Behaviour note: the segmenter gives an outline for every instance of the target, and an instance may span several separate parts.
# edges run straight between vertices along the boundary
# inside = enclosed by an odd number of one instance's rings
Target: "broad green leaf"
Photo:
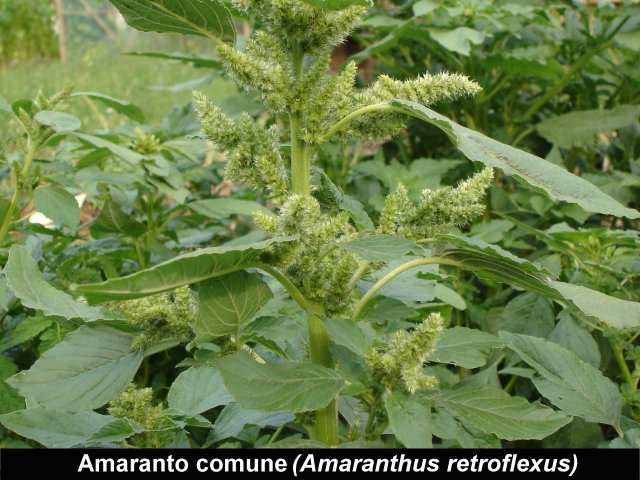
[[[554,342],[575,353],[582,360],[596,368],[600,368],[601,358],[599,348],[597,343],[587,329],[580,325],[573,319],[571,315],[564,311],[559,316],[559,321],[549,336],[549,340]]]
[[[500,336],[509,348],[516,352],[527,364],[535,369],[540,376],[533,379],[533,383],[541,394],[559,408],[571,415],[580,417],[588,421],[607,424],[619,429],[621,410],[624,403],[617,386],[597,369],[583,361],[575,354],[555,343],[536,337],[500,332]]]
[[[597,110],[575,111],[544,120],[536,126],[539,133],[545,138],[558,147],[565,148],[590,144],[598,134],[610,132],[630,125],[636,122],[640,116],[640,105],[619,105],[613,109],[609,110]]]
[[[386,395],[384,399],[385,407],[388,417],[391,430],[397,439],[407,448],[432,448],[431,413],[431,407],[428,401],[426,401],[415,395],[409,395],[399,392],[394,392]]]
[[[373,343],[371,338],[367,336],[358,323],[347,319],[329,319],[324,322],[332,341],[337,344],[345,347],[357,354],[361,356],[365,356],[371,348]]]
[[[97,92],[73,92],[70,97],[86,97],[98,101],[111,108],[117,112],[126,116],[137,122],[142,123],[146,120],[141,109],[128,101],[119,99]]]
[[[167,396],[168,406],[171,408],[190,415],[198,415],[218,406],[227,404],[232,402],[233,398],[228,392],[224,384],[220,373],[215,367],[207,366],[197,366],[188,369],[180,374],[172,384]]]
[[[508,440],[541,439],[553,433],[570,422],[572,418],[550,408],[535,404],[529,404],[525,398],[511,396],[501,389],[489,386],[463,386],[449,390],[444,390],[440,396],[436,398],[437,403],[448,411],[464,424],[478,429],[486,433],[494,434],[503,439]]]
[[[100,237],[106,234],[121,234],[130,237],[138,237],[142,235],[146,232],[145,226],[123,211],[121,207],[113,200],[109,198],[104,204],[98,216],[93,223],[91,227],[91,231],[94,237]]]
[[[49,218],[56,224],[64,225],[75,231],[80,222],[80,209],[74,196],[63,188],[55,185],[45,185],[47,186],[38,187],[34,192],[33,200],[35,209]]]
[[[223,1],[219,0],[111,0],[112,4],[118,9],[130,26],[141,31],[168,32],[219,38],[223,40],[233,42],[235,38],[235,28],[230,11]]]
[[[62,409],[75,412],[99,408],[118,395],[131,382],[143,358],[142,352],[131,351],[133,336],[111,328],[82,326],[66,336],[64,340],[43,354],[32,366],[29,370],[23,371],[8,379],[8,383],[14,387],[33,404],[52,409]]]
[[[397,236],[380,234],[367,236],[340,244],[341,247],[367,261],[387,261],[396,259],[405,255],[414,249],[418,248],[415,242]]]
[[[237,402],[245,408],[267,411],[276,411],[299,412],[316,410],[325,407],[333,400],[344,386],[345,382],[335,371],[315,364],[308,363],[288,362],[259,364],[246,354],[241,353],[222,358],[217,363],[227,388]]]
[[[302,0],[306,3],[320,9],[329,11],[340,10],[353,6],[369,6],[370,4],[368,0]]]
[[[222,68],[222,64],[220,61],[213,58],[206,58],[183,53],[148,52],[127,52],[125,55],[146,57],[179,61],[185,63],[190,63],[195,68],[208,68],[217,70]]]
[[[439,2],[435,0],[419,0],[413,4],[413,12],[415,16],[425,16],[432,12],[440,6]]]
[[[81,127],[81,121],[76,117],[67,113],[43,110],[38,112],[34,117],[35,120],[42,125],[46,126],[59,133],[71,132],[77,130]]]
[[[57,316],[69,319],[77,318],[90,321],[113,318],[101,309],[77,301],[67,294],[58,290],[45,281],[36,262],[27,248],[20,245],[13,245],[10,250],[8,259],[4,269],[4,273],[9,287],[25,307],[41,311],[46,316]]]
[[[438,28],[428,28],[429,35],[436,41],[446,49],[465,56],[469,55],[473,46],[482,44],[485,38],[485,34],[483,32],[466,27],[460,27],[450,30]]]
[[[259,212],[268,214],[272,213],[268,209],[256,202],[245,200],[229,198],[218,198],[212,199],[199,200],[186,205],[195,212],[207,217],[215,219],[222,219],[227,218],[233,215],[252,215]]]
[[[563,297],[567,299],[576,307],[587,316],[599,319],[607,325],[617,329],[628,329],[640,327],[640,303],[616,298],[582,286],[574,285],[562,282],[554,281],[550,283]]]
[[[536,189],[544,192],[553,199],[577,204],[589,212],[608,214],[620,217],[640,218],[640,212],[626,207],[587,181],[570,173],[563,168],[526,152],[499,142],[458,124],[444,116],[420,104],[403,100],[395,100],[390,103],[395,109],[431,124],[443,131],[453,143],[467,158],[501,170],[506,174],[513,176]]]
[[[194,330],[197,336],[202,338],[232,335],[239,337],[245,328],[254,318],[256,314],[273,296],[270,289],[258,274],[242,270],[210,279],[197,285],[197,290],[199,301],[199,313],[194,325]]]
[[[495,336],[479,330],[462,327],[452,327],[444,331],[438,340],[435,351],[430,357],[430,361],[453,364],[469,369],[477,368],[485,365],[492,350],[503,347],[503,343]]]
[[[486,243],[481,240],[451,234],[438,237],[455,247],[446,250],[443,254],[446,258],[451,258],[459,263],[459,268],[471,271],[483,278],[512,285],[556,299],[560,296],[556,290],[548,285],[548,273],[543,269],[535,264],[516,256],[496,245]]]
[[[437,283],[435,287],[434,294],[435,297],[459,310],[466,310],[467,307],[464,298],[456,292],[456,291],[441,283]]]
[[[41,408],[33,408],[0,415],[0,422],[6,428],[22,436],[38,442],[48,448],[68,448],[86,445],[92,443],[123,440],[135,433],[131,426],[123,420],[89,411],[69,413],[62,409],[56,410],[49,410]],[[110,432],[108,438],[103,434],[108,428]]]
[[[218,440],[236,436],[241,432],[245,425],[257,425],[262,427],[267,426],[278,427],[294,420],[293,414],[285,412],[268,412],[246,409],[235,403],[231,403],[225,407],[216,419],[213,429],[213,437]]]
[[[26,317],[10,331],[5,331],[0,342],[0,352],[3,352],[23,343],[36,337],[53,323],[52,319],[47,318],[40,316],[34,317]]]
[[[531,292],[527,292],[517,296],[509,301],[500,315],[499,329],[514,333],[532,335],[545,338],[550,334],[555,325],[555,315],[552,302],[546,298]]]
[[[144,156],[130,149],[106,139],[98,136],[77,132],[73,134],[81,140],[99,149],[105,149],[107,150],[133,167],[139,168],[141,163],[145,158]]]
[[[380,295],[386,296],[400,301],[411,307],[415,307],[420,304],[433,300],[436,284],[434,280],[419,277],[422,276],[431,277],[438,274],[438,265],[424,265],[419,267],[405,271],[395,277],[393,281],[386,284],[380,291]],[[409,256],[404,258],[389,262],[385,267],[374,273],[374,276],[376,280],[381,278],[401,265],[417,258]],[[366,286],[367,290],[372,283],[369,281],[362,281],[361,284]]]
[[[255,243],[205,248],[181,255],[147,269],[135,273],[124,277],[116,278],[99,283],[80,285],[72,285],[72,290],[82,293],[90,302],[102,302],[110,300],[121,300],[141,297],[172,290],[184,285],[193,284],[212,278],[222,276],[244,268],[254,267],[258,262],[259,256],[272,245],[290,240],[286,238],[275,238]]]

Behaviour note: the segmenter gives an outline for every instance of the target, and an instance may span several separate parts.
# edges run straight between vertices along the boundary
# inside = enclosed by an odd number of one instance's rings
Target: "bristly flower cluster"
[[[141,448],[161,448],[166,446],[167,442],[172,436],[170,430],[173,424],[161,404],[155,405],[153,401],[153,392],[151,388],[137,388],[134,384],[130,384],[121,394],[109,403],[108,412],[111,416],[128,419],[138,424],[148,431],[134,436],[128,441],[134,446]]]
[[[437,387],[437,379],[424,373],[424,364],[435,349],[436,343],[444,327],[444,323],[440,314],[432,313],[424,321],[411,332],[400,330],[394,333],[388,346],[381,350],[375,349],[370,352],[367,357],[367,364],[376,379],[390,390],[401,389],[411,394],[421,390]]]
[[[193,338],[192,326],[198,311],[197,301],[188,286],[177,289],[172,293],[166,293],[120,302],[112,307],[121,313],[132,326],[142,331],[133,342],[132,349],[140,350],[164,340],[175,340],[181,343],[186,343]]]
[[[349,221],[348,215],[343,212],[333,216],[323,213],[317,200],[312,196],[292,195],[285,202],[277,216],[259,213],[254,216],[257,225],[268,233],[275,235],[287,235],[296,236],[298,240],[286,244],[275,252],[274,261],[288,275],[307,298],[322,305],[327,314],[343,314],[351,306],[352,292],[348,285],[351,277],[358,264],[354,255],[340,248],[340,243],[354,238],[355,230]]]
[[[455,227],[465,226],[484,212],[485,206],[482,201],[487,189],[490,185],[493,177],[493,172],[491,168],[485,168],[471,178],[462,182],[456,187],[445,187],[435,190],[425,189],[422,193],[419,201],[416,205],[409,197],[407,190],[403,185],[399,185],[395,192],[387,196],[381,216],[378,229],[380,233],[395,234],[411,239],[421,239],[430,238],[439,233],[443,233]]]

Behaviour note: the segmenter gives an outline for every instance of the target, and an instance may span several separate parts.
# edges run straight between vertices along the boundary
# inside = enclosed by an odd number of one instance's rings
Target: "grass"
[[[10,102],[26,98],[33,98],[40,89],[49,94],[61,89],[65,84],[72,84],[75,91],[95,91],[132,102],[142,109],[149,124],[156,125],[173,106],[189,102],[192,88],[198,88],[213,96],[225,95],[232,92],[227,82],[217,79],[207,85],[199,85],[191,80],[203,77],[212,72],[204,69],[195,69],[191,65],[178,62],[127,55],[122,52],[137,51],[162,51],[167,53],[178,51],[202,55],[211,55],[205,44],[197,39],[188,41],[151,34],[132,33],[128,30],[117,43],[100,42],[74,49],[68,63],[64,64],[57,60],[34,60],[17,64],[0,70],[0,95]],[[69,111],[81,119],[85,130],[116,126],[128,119],[83,98],[76,98],[70,106]],[[182,88],[162,88],[186,83]]]

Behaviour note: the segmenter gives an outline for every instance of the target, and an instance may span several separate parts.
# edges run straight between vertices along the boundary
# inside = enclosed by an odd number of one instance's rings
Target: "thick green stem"
[[[308,317],[309,339],[310,357],[313,363],[329,368],[333,368],[333,362],[329,348],[330,338],[323,321],[317,316],[309,313]],[[334,399],[330,404],[323,408],[316,411],[315,424],[313,430],[313,438],[329,445],[338,445],[338,424],[337,399]]]
[[[291,170],[291,184],[293,193],[304,195],[311,195],[311,149],[299,138],[303,120],[299,112],[293,111],[289,114],[290,122]],[[329,336],[323,321],[306,299],[300,294],[297,302],[305,306],[308,316],[310,358],[313,363],[329,368],[333,368],[333,362],[329,348]],[[338,445],[338,428],[337,399],[334,399],[329,405],[315,412],[315,424],[312,430],[312,438],[328,445]],[[297,81],[302,80],[304,53],[300,48],[294,50],[292,58],[293,71]],[[296,288],[288,288],[289,292],[293,291],[299,293]]]

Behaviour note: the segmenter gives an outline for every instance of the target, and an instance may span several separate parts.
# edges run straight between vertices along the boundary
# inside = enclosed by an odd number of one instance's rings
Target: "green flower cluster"
[[[171,293],[164,293],[141,298],[124,301],[112,306],[127,319],[128,323],[142,331],[133,342],[132,349],[139,350],[146,348],[161,341],[170,339],[185,343],[189,342],[193,337],[192,326],[198,311],[198,305],[196,299],[187,285],[178,289]]]
[[[410,333],[404,330],[397,331],[393,335],[388,345],[382,350],[374,349],[370,351],[367,357],[367,364],[377,381],[391,390],[402,389],[411,394],[421,390],[437,387],[437,379],[424,373],[423,366],[433,352],[438,338],[444,327],[444,322],[440,314],[432,313],[425,320]]]
[[[148,134],[143,130],[137,127],[134,131],[135,137],[130,147],[135,151],[141,154],[146,155],[156,153],[160,151],[161,143],[159,139],[153,134]]]
[[[173,436],[171,431],[173,424],[161,404],[154,405],[152,388],[137,388],[134,384],[130,384],[119,396],[110,402],[107,412],[112,416],[129,420],[138,424],[147,431],[133,436],[129,441],[132,446],[143,448],[163,448]]]
[[[471,178],[462,182],[456,187],[445,187],[435,190],[426,189],[422,192],[420,200],[417,204],[410,199],[407,190],[403,185],[399,185],[396,191],[386,198],[384,206],[379,223],[378,232],[388,234],[397,234],[406,238],[419,240],[432,237],[437,234],[445,232],[457,226],[465,226],[484,212],[485,206],[482,200],[493,178],[493,172],[491,168],[485,168]]]
[[[228,153],[228,160],[225,172],[225,176],[230,180],[242,183],[254,188],[267,191],[272,199],[277,201],[285,197],[288,193],[288,177],[285,165],[279,151],[279,138],[277,130],[273,128],[267,129],[260,125],[247,114],[243,114],[238,120],[233,120],[223,113],[221,109],[210,102],[202,94],[195,94],[195,106],[200,115],[203,131],[223,149]]]
[[[272,235],[294,236],[296,240],[278,248],[274,253],[274,263],[290,277],[306,298],[322,305],[328,315],[345,313],[352,304],[352,290],[349,286],[350,279],[358,265],[356,257],[340,248],[340,243],[353,239],[356,233],[347,214],[343,212],[333,215],[324,214],[317,199],[309,195],[291,195],[282,206],[278,215],[259,213],[254,216],[255,223],[261,228]]]

